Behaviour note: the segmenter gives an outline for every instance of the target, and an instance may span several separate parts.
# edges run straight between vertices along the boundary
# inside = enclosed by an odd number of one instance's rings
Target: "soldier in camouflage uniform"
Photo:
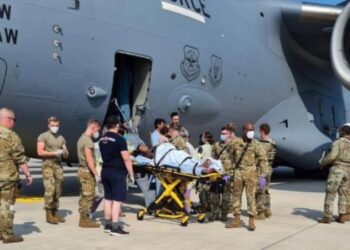
[[[93,202],[95,196],[96,180],[99,181],[100,177],[97,171],[96,167],[96,163],[94,155],[94,147],[92,139],[93,136],[96,140],[99,136],[100,124],[97,120],[89,120],[87,126],[86,130],[81,136],[78,141],[77,146],[77,150],[79,162],[78,178],[80,183],[80,190],[79,209],[80,217],[79,226],[85,228],[98,228],[99,224],[89,218],[90,213]]]
[[[245,189],[247,198],[249,219],[249,223],[248,228],[250,231],[254,231],[256,227],[254,221],[254,219],[257,214],[255,197],[257,184],[262,189],[266,184],[266,177],[268,174],[268,162],[265,150],[261,145],[260,142],[254,139],[254,128],[252,124],[248,123],[243,126],[243,140],[236,140],[232,142],[233,162],[233,204],[234,222],[225,225],[228,228],[236,228],[241,226],[241,222],[240,218],[242,201],[243,190]]]
[[[231,175],[233,162],[231,148],[231,141],[236,139],[234,135],[234,127],[230,124],[226,124],[221,130],[220,142],[215,143],[212,148],[212,157],[221,161],[224,168],[224,173],[226,184],[224,188],[223,193],[211,192],[210,201],[212,214],[209,220],[213,221],[219,217],[221,213],[221,221],[227,221],[227,215],[231,212],[232,200],[232,196],[231,183],[228,177]]]
[[[59,207],[59,199],[61,195],[62,191],[63,177],[63,170],[61,162],[62,158],[68,158],[68,151],[66,146],[66,142],[63,136],[58,133],[60,121],[55,117],[50,117],[48,120],[48,126],[49,130],[39,135],[37,142],[37,155],[43,159],[42,171],[43,179],[44,190],[45,188],[44,201],[45,203],[44,208],[46,211],[46,221],[51,224],[57,224],[60,222],[65,222],[64,218],[58,215],[57,211]]]
[[[256,219],[263,220],[272,216],[271,207],[271,200],[269,190],[270,185],[271,181],[272,171],[272,166],[275,159],[276,151],[276,143],[269,137],[270,131],[270,127],[267,123],[263,123],[265,124],[260,125],[260,142],[266,151],[269,165],[269,172],[266,178],[266,185],[264,189],[257,188],[256,199],[257,210],[258,214]]]
[[[350,126],[346,125],[339,130],[340,138],[335,141],[332,145],[331,150],[320,162],[322,168],[328,165],[332,165],[331,166],[326,186],[326,194],[324,206],[324,217],[317,222],[322,223],[331,223],[333,219],[333,207],[337,192],[339,197],[338,204],[338,208],[339,216],[337,219],[338,222],[343,223],[346,221],[346,217],[347,195],[350,179]]]
[[[207,131],[207,132],[201,134],[200,137],[200,146],[196,149],[196,153],[195,158],[199,160],[201,160],[206,159],[212,156],[212,149],[214,142],[213,136],[211,133]],[[201,212],[211,212],[211,207],[210,199],[211,193],[209,192],[210,190],[210,186],[209,181],[208,181],[200,180],[202,181],[197,181],[196,185],[196,189],[199,193],[199,201]]]
[[[183,150],[190,154],[189,150],[187,146],[186,140],[180,135],[180,129],[179,125],[173,124],[171,124],[169,128],[169,134],[171,138],[169,142],[175,146],[177,150]]]
[[[350,221],[350,180],[348,183],[347,191],[347,195],[346,193],[347,199],[346,197],[347,201],[346,210],[345,221]]]
[[[12,131],[15,125],[15,115],[13,111],[3,107],[0,111],[0,240],[4,243],[14,243],[23,241],[22,237],[14,235],[13,230],[13,223],[15,211],[14,209],[15,201],[15,196],[17,185],[20,182],[19,173],[20,168],[26,177],[27,185],[31,185],[32,179],[26,160],[26,156],[20,139],[16,133]]]

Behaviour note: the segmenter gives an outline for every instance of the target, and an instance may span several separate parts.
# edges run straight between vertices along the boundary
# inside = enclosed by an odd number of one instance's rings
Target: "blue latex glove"
[[[266,178],[265,177],[261,177],[261,179],[260,177],[258,183],[260,188],[263,189],[266,185]]]
[[[226,175],[221,178],[225,181],[226,184],[229,182],[230,176]]]

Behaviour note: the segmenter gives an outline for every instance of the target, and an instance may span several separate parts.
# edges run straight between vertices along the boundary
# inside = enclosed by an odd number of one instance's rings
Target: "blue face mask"
[[[123,137],[127,142],[128,137],[128,136],[129,135],[125,134],[124,133]]]
[[[227,136],[225,135],[220,135],[220,138],[221,142],[226,142],[227,138]]]

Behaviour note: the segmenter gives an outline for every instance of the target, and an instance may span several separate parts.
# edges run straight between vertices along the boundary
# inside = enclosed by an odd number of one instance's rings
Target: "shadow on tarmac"
[[[14,230],[15,232],[20,234],[21,235],[28,235],[34,233],[41,233],[41,231],[39,227],[35,226],[35,222],[26,222],[22,224],[15,224],[14,226]]]
[[[316,220],[324,215],[323,211],[319,210],[310,209],[306,208],[294,208],[294,211],[291,213],[294,215],[302,216],[309,219]]]

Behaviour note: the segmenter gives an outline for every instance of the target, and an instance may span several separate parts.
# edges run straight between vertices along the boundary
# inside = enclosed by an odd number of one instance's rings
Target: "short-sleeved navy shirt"
[[[123,151],[127,151],[127,144],[125,139],[119,135],[115,133],[111,132],[107,132],[102,138],[99,143],[100,150],[103,162],[103,166],[102,167],[103,169],[107,168],[116,170],[117,171],[122,174],[127,174],[127,170],[123,159],[121,155],[122,150]]]

